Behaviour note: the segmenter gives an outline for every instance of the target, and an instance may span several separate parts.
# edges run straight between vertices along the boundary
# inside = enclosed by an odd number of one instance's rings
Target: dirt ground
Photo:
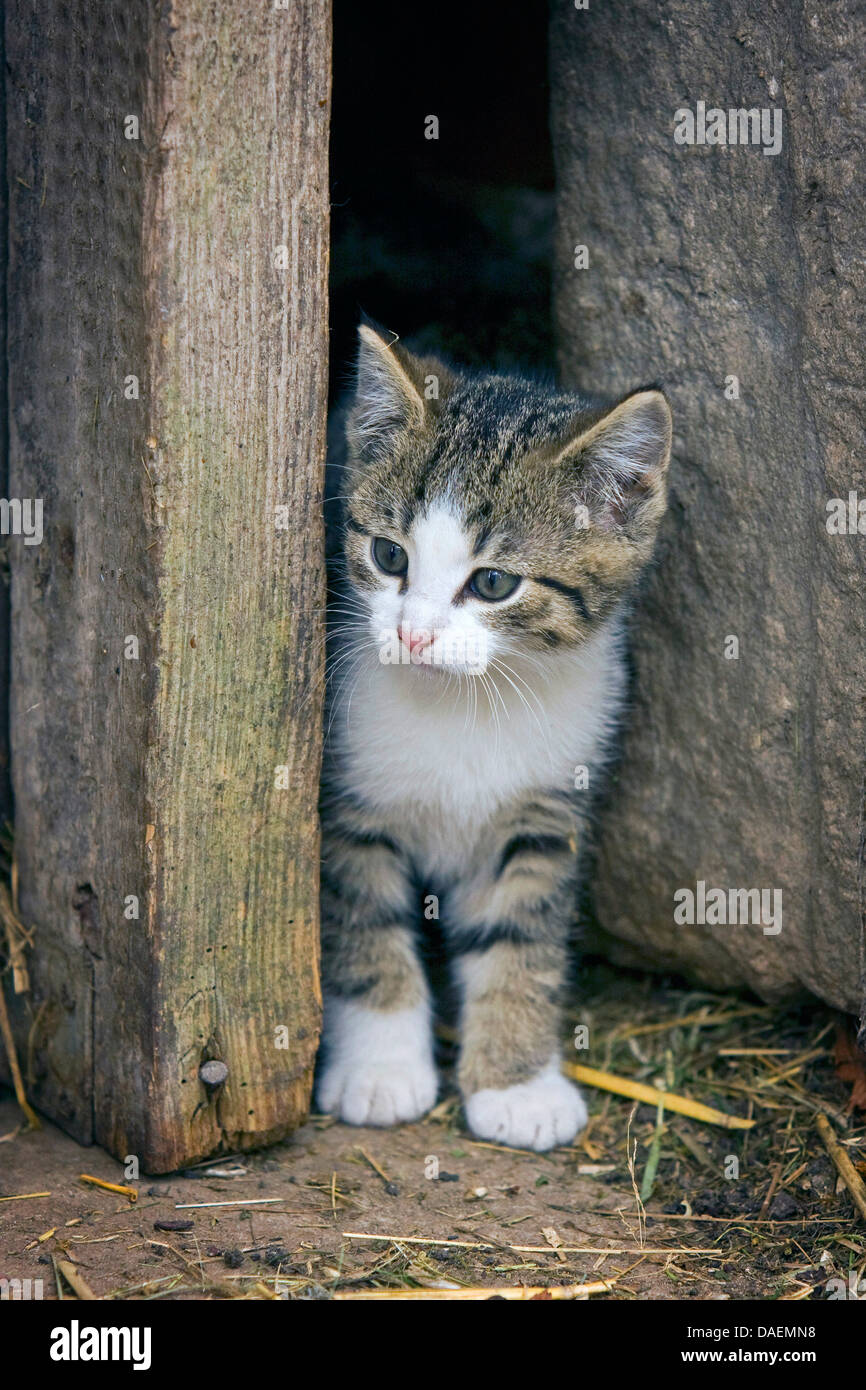
[[[1,1267],[6,1277],[43,1278],[45,1298],[57,1297],[51,1254],[71,1259],[97,1296],[218,1297],[218,1285],[239,1290],[259,1283],[319,1294],[379,1272],[409,1270],[428,1282],[560,1284],[620,1276],[634,1297],[743,1297],[747,1286],[726,1277],[721,1252],[705,1257],[640,1253],[634,1198],[625,1170],[616,1183],[579,1174],[581,1154],[568,1152],[537,1156],[477,1145],[452,1126],[427,1122],[384,1133],[313,1120],[287,1142],[261,1154],[236,1160],[244,1174],[229,1179],[203,1175],[236,1166],[221,1159],[191,1176],[140,1182],[137,1204],[79,1182],[81,1172],[122,1184],[122,1167],[101,1149],[80,1147],[52,1125],[20,1137],[3,1151],[2,1192],[51,1191],[51,1197],[5,1204],[0,1217]],[[718,1234],[713,1225],[647,1220],[646,1245],[652,1247],[713,1246]],[[548,1246],[544,1231],[554,1231],[563,1244],[614,1250],[612,1255],[513,1253],[510,1245]],[[350,1231],[448,1240],[448,1246],[415,1246],[399,1241],[374,1242],[345,1235]],[[183,1211],[178,1204],[276,1198],[276,1204]],[[0,1131],[10,1130],[18,1119],[13,1102],[0,1104]],[[159,1230],[158,1223],[193,1222],[183,1234]],[[439,1180],[425,1178],[431,1154],[439,1159]],[[361,1154],[361,1148],[388,1174],[388,1186]],[[456,1242],[490,1242],[492,1249],[474,1250]]]
[[[690,1096],[757,1120],[748,1132],[732,1132],[587,1087],[591,1126],[575,1145],[544,1156],[475,1142],[464,1129],[455,1097],[446,1098],[425,1122],[390,1131],[354,1129],[316,1115],[289,1141],[257,1154],[219,1157],[181,1174],[139,1180],[137,1202],[80,1181],[82,1173],[122,1185],[122,1165],[98,1148],[82,1148],[46,1121],[39,1132],[16,1130],[21,1118],[10,1092],[0,1102],[0,1197],[49,1193],[0,1203],[0,1277],[41,1280],[44,1299],[57,1298],[58,1261],[68,1261],[97,1297],[121,1298],[326,1298],[427,1290],[611,1283],[592,1296],[621,1299],[799,1299],[827,1297],[831,1280],[863,1275],[866,1258],[864,1230],[813,1125],[818,1110],[827,1112],[853,1160],[866,1170],[866,1126],[845,1116],[846,1087],[834,1057],[833,1018],[817,1008],[791,1014],[730,998],[677,990],[657,981],[631,982],[626,989],[609,973],[596,991],[591,1029],[598,1041],[583,1061]]]

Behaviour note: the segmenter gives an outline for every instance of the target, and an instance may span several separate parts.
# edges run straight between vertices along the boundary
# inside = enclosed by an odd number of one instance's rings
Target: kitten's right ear
[[[349,443],[358,457],[369,460],[378,456],[397,432],[405,429],[419,430],[424,426],[426,413],[424,399],[416,382],[418,362],[404,349],[397,347],[396,336],[390,344],[367,322],[359,326],[359,348],[355,401],[348,420]]]
[[[580,428],[562,447],[555,463],[570,474],[576,500],[586,507],[593,524],[605,531],[627,530],[635,540],[651,539],[666,506],[666,479],[672,443],[672,418],[669,404],[660,388],[640,388],[608,410],[588,429]]]

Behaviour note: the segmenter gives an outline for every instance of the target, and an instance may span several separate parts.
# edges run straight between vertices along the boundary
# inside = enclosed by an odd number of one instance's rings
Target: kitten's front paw
[[[481,1138],[518,1148],[529,1148],[540,1151],[571,1142],[587,1121],[586,1106],[578,1089],[560,1073],[557,1060],[531,1080],[503,1089],[484,1088],[465,1100],[465,1110],[469,1127]]]
[[[346,1123],[357,1125],[386,1126],[417,1120],[432,1108],[436,1098],[438,1083],[435,1068],[423,1059],[395,1060],[391,1062],[367,1063],[361,1058],[353,1062],[336,1063],[326,1067],[318,1089],[318,1105],[321,1110],[336,1115]]]
[[[316,1099],[319,1109],[335,1115],[347,1123],[357,1125],[387,1126],[418,1119],[434,1106],[439,1083],[433,1059],[429,1015],[427,1006],[384,1014],[347,1001],[327,1001],[325,1011],[326,1058],[317,1087]]]

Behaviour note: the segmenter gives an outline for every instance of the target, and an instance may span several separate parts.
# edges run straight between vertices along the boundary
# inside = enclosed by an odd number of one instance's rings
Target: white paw
[[[558,1059],[529,1081],[503,1089],[485,1088],[466,1099],[465,1110],[469,1127],[479,1137],[517,1148],[529,1148],[540,1151],[571,1142],[587,1122],[587,1110],[579,1090],[559,1072]]]
[[[324,1032],[327,1057],[317,1087],[317,1107],[353,1125],[387,1126],[418,1119],[434,1106],[439,1083],[433,1060],[429,1015],[426,1008],[385,1014],[366,1009],[354,1003],[338,1001],[326,1006]]]
[[[338,1117],[347,1123],[357,1125],[386,1126],[418,1119],[433,1107],[437,1092],[437,1076],[432,1066],[427,1066],[419,1059],[368,1066],[360,1059],[353,1064],[326,1068],[318,1090],[319,1108]]]

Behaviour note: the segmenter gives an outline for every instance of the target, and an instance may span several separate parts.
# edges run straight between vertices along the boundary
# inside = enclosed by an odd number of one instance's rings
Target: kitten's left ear
[[[348,420],[350,442],[360,459],[372,459],[389,450],[400,431],[422,432],[425,428],[452,376],[445,367],[433,359],[417,357],[400,344],[395,336],[390,341],[369,323],[365,322],[359,326],[359,347],[355,401]]]
[[[563,446],[555,461],[557,465],[567,465],[576,469],[575,481],[577,500],[587,506],[591,522],[606,530],[622,528],[629,532],[655,528],[665,509],[666,478],[672,441],[672,418],[669,405],[661,389],[649,388],[635,391],[610,410],[590,427],[577,434]]]

